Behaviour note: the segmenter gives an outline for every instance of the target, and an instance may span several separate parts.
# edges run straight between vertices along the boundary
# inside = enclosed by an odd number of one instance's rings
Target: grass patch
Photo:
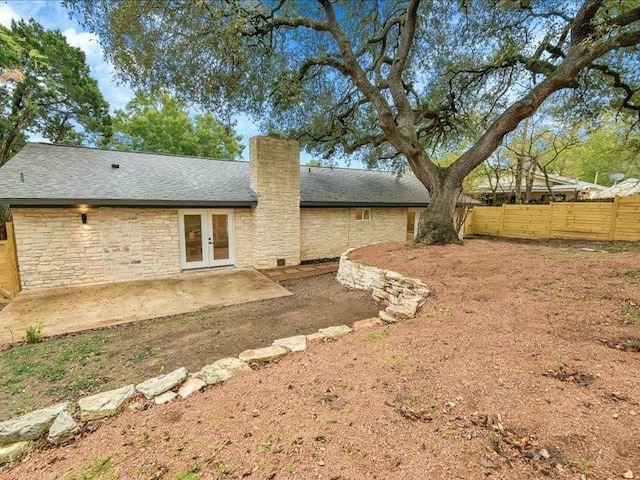
[[[83,468],[81,472],[77,474],[75,473],[68,474],[65,478],[65,480],[116,480],[118,477],[117,473],[112,463],[111,457],[105,457],[93,460]]]
[[[566,463],[575,470],[581,475],[581,479],[586,480],[592,477],[592,471],[596,463],[592,460],[576,460],[574,461],[570,460]]]
[[[632,269],[619,273],[619,276],[621,276],[632,281],[631,283],[636,283],[636,281],[640,281],[640,269]]]
[[[223,460],[220,460],[215,462],[215,469],[219,474],[224,475],[232,475],[235,473],[235,469],[233,467]]]
[[[24,391],[29,387],[42,383],[42,389],[51,394],[73,392],[95,387],[100,383],[100,378],[83,371],[87,366],[100,364],[100,356],[105,353],[105,340],[102,334],[66,339],[59,339],[33,344],[23,344],[0,352],[0,387],[13,394]]]
[[[624,314],[626,323],[631,323],[635,325],[640,325],[640,305],[635,301],[629,299],[624,301],[623,306],[624,310]]]
[[[180,473],[171,478],[174,480],[200,480],[202,477],[202,473],[201,473],[198,468],[196,471],[191,471],[183,473]]]
[[[365,340],[367,341],[371,341],[372,342],[381,340],[389,337],[389,332],[388,328],[383,330],[378,330],[372,331],[366,334],[365,336]]]
[[[68,384],[67,389],[72,392],[85,391],[93,389],[97,387],[102,383],[102,379],[94,375],[90,375],[80,374],[73,380]]]
[[[143,361],[147,358],[151,356],[151,349],[147,347],[142,347],[138,346],[133,353],[130,359],[130,360],[133,364],[137,364],[142,362]]]

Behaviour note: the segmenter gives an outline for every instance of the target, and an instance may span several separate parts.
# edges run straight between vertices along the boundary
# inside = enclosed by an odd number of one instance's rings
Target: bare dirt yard
[[[377,314],[379,308],[368,293],[343,287],[330,274],[303,279],[281,281],[282,285],[295,295],[226,307],[221,307],[47,339],[41,343],[16,345],[0,353],[0,421],[66,399],[71,399],[141,381],[183,366],[190,371],[197,371],[203,366],[225,356],[235,356],[244,350],[268,345],[277,338],[307,333],[338,323],[348,323]]]
[[[562,242],[514,242],[480,239],[466,241],[465,246],[412,247],[401,244],[383,244],[354,251],[353,259],[422,279],[434,292],[415,319],[400,324],[354,333],[337,341],[312,345],[308,351],[236,377],[187,399],[141,412],[126,411],[116,418],[91,425],[73,444],[32,452],[18,464],[0,469],[0,479],[298,479],[346,480],[351,479],[607,479],[640,478],[640,245]]]

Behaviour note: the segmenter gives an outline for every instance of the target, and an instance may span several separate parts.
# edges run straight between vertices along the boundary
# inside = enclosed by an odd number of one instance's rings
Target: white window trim
[[[362,221],[371,221],[372,217],[372,209],[368,207],[364,207],[362,208],[358,208],[354,209],[355,213],[355,221],[361,222]],[[362,211],[362,218],[358,219],[358,217],[357,219],[358,211]],[[368,211],[368,218],[365,218],[365,212]]]
[[[182,209],[178,211],[179,222],[178,226],[180,242],[179,246],[181,270],[200,268],[205,268],[235,265],[235,240],[234,209]],[[186,252],[184,222],[183,215],[201,215],[202,229],[202,241],[203,259],[199,262],[186,262]],[[228,215],[228,237],[229,259],[219,260],[214,260],[212,256],[212,251],[209,247],[208,238],[212,237],[211,225],[210,218],[212,214],[224,214]]]

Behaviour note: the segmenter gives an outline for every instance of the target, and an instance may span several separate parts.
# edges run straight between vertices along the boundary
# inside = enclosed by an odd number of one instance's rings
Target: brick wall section
[[[301,237],[301,261],[338,257],[348,249],[359,246],[386,241],[404,241],[407,218],[407,208],[371,208],[371,220],[356,221],[356,209],[350,208],[302,208],[300,217],[301,225],[300,233]]]
[[[79,209],[73,208],[45,208],[13,209],[16,241],[22,285],[25,290],[81,284],[156,278],[180,273],[177,210],[163,209],[110,208],[100,207],[88,211],[88,229],[82,229]]]
[[[296,265],[300,263],[300,180],[299,147],[297,142],[270,136],[259,136],[250,138],[251,187],[258,195],[258,204],[253,210],[253,266],[257,268],[269,268],[277,266],[277,259],[285,259],[286,265]]]

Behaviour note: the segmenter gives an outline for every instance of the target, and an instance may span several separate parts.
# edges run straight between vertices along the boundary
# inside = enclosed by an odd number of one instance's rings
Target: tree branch
[[[623,13],[616,17],[604,23],[605,26],[610,27],[623,27],[640,20],[640,6]]]
[[[571,44],[576,45],[593,33],[594,27],[591,22],[602,5],[603,0],[586,0],[584,2],[578,11],[575,18],[572,23],[572,31]]]
[[[403,86],[402,77],[411,48],[414,41],[417,18],[417,9],[421,0],[411,0],[406,12],[399,40],[399,44],[397,49],[388,79],[391,94],[398,111],[398,123],[404,135],[410,135],[414,136],[414,131],[415,117],[413,109],[406,95],[406,92]]]
[[[357,88],[369,99],[379,115],[379,124],[383,131],[387,134],[389,141],[401,151],[406,152],[412,150],[413,146],[410,139],[406,138],[398,129],[394,121],[394,117],[390,107],[385,99],[374,85],[371,84],[362,68],[359,64],[354,54],[349,40],[344,33],[341,28],[334,9],[331,0],[319,0],[325,11],[328,23],[329,31],[336,41],[340,50],[341,54],[346,60],[345,67],[345,73],[354,83]]]
[[[613,80],[613,87],[621,89],[625,92],[625,98],[623,99],[621,108],[624,108],[640,112],[640,105],[636,105],[631,102],[632,98],[640,89],[633,89],[621,80],[621,75],[607,66],[593,63],[587,67],[591,70],[597,70]]]

